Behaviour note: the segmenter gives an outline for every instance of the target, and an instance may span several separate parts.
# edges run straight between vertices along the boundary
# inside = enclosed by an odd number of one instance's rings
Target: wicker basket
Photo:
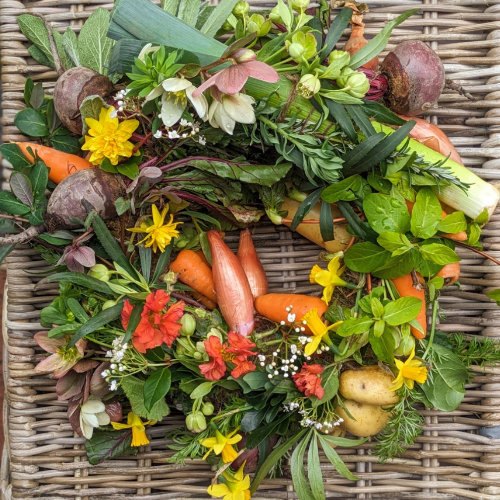
[[[6,443],[1,476],[3,499],[133,499],[142,500],[204,498],[212,473],[203,461],[192,461],[183,466],[170,464],[163,437],[166,431],[183,425],[181,419],[169,416],[163,424],[150,428],[151,443],[136,456],[113,460],[95,467],[87,462],[82,438],[75,436],[66,418],[65,403],[57,401],[54,379],[34,373],[33,368],[43,355],[31,337],[39,328],[39,310],[50,302],[57,293],[56,285],[39,283],[47,267],[33,249],[18,249],[8,257],[7,301],[4,307],[4,359],[6,394],[5,415]],[[355,449],[338,450],[345,462],[361,478],[356,484],[339,477],[327,460],[322,461],[327,498],[356,499],[395,498],[496,500],[500,498],[500,439],[484,438],[484,428],[500,425],[500,368],[477,369],[477,375],[469,386],[463,404],[454,412],[425,411],[424,433],[410,450],[390,463],[380,464],[369,453],[370,443]],[[402,1],[378,0],[370,3],[371,11],[366,17],[368,35],[372,36],[389,20],[406,9],[419,7],[422,14],[414,16],[394,31],[389,49],[397,42],[408,39],[419,39],[430,43],[444,61],[447,77],[460,84],[474,97],[473,101],[453,91],[445,91],[431,115],[433,121],[448,133],[465,163],[485,179],[494,181],[500,177],[500,0],[414,0]],[[74,0],[62,4],[54,0],[41,0],[23,3],[16,0],[0,0],[0,42],[3,94],[3,141],[20,139],[12,122],[16,112],[24,107],[23,96],[24,78],[29,76],[50,89],[56,74],[28,58],[26,41],[16,25],[16,17],[25,12],[42,14],[61,32],[69,25],[75,28],[98,6],[112,7],[97,0],[85,2]],[[500,337],[500,309],[482,294],[485,287],[500,286],[500,269],[476,254],[462,253],[462,286],[445,292],[440,303],[447,318],[440,329],[492,337]],[[318,248],[285,229],[264,226],[255,231],[256,244],[269,276],[272,289],[305,292],[317,290],[308,283],[307,272],[318,256]],[[295,499],[291,482],[286,478],[264,482],[254,499]],[[500,258],[500,213],[484,229],[484,247],[492,255]],[[275,2],[253,0],[254,9],[270,7]],[[10,174],[6,164],[3,170],[4,185]]]

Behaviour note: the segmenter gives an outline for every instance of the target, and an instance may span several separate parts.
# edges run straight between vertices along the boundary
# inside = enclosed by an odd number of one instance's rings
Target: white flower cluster
[[[108,350],[105,357],[110,358],[110,365],[109,370],[102,371],[101,375],[103,378],[112,377],[113,375],[117,375],[126,370],[125,364],[121,364],[129,344],[122,344],[123,336],[114,339],[112,345],[112,350]],[[113,379],[110,382],[110,391],[116,391],[118,387],[118,383],[117,380]]]
[[[285,403],[283,406],[285,412],[292,412],[297,410],[300,408],[300,404],[292,401],[293,402],[291,402],[287,404]]]
[[[296,314],[292,312],[293,306],[294,305],[290,305],[285,308],[285,309],[288,314],[287,315],[287,319],[288,323],[292,324],[295,322],[296,318]],[[295,325],[294,329],[296,333],[300,333],[305,331],[305,327],[303,326]],[[286,323],[283,319],[280,323],[281,327],[282,326],[286,325]],[[306,321],[302,320],[302,325],[306,325]]]
[[[275,376],[281,375],[285,378],[287,378],[291,375],[295,375],[300,368],[295,363],[301,353],[294,344],[294,350],[290,349],[292,353],[289,358],[280,358],[279,355],[281,354],[276,351],[272,352],[272,361],[267,366],[268,374],[268,378],[271,379]],[[264,360],[259,357],[258,358],[262,367],[265,365]]]
[[[115,96],[116,103],[118,107],[117,111],[119,112],[123,112],[124,108],[124,100],[128,92],[129,92],[128,89],[121,89]]]
[[[153,135],[154,138],[159,139],[165,136],[172,140],[177,139],[184,139],[195,136],[199,134],[200,130],[199,126],[195,123],[188,121],[185,119],[181,119],[179,123],[179,128],[175,129],[171,128],[164,132],[159,128]],[[199,136],[198,141],[201,145],[205,145],[206,141],[203,136]],[[191,130],[181,130],[181,128],[187,129]]]
[[[327,434],[334,428],[339,426],[345,421],[341,418],[334,422],[325,421],[321,422],[320,421],[316,421],[308,417],[303,418],[300,424],[303,427],[314,427],[319,430]],[[298,412],[304,414],[306,412]]]

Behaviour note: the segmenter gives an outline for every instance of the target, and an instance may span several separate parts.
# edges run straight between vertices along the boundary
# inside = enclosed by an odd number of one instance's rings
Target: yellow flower
[[[124,429],[131,428],[132,432],[132,439],[131,446],[137,447],[149,444],[149,440],[146,435],[145,430],[145,425],[154,425],[157,421],[150,420],[142,422],[141,418],[134,413],[129,411],[127,418],[127,424],[124,424],[116,422],[111,422],[111,424],[115,430],[119,430]]]
[[[207,490],[208,494],[214,497],[221,497],[225,500],[250,500],[251,496],[249,489],[250,485],[250,480],[249,475],[244,476],[243,469],[245,464],[243,464],[236,473],[230,475],[227,471],[222,474],[226,481],[225,483],[218,484],[209,486]]]
[[[427,368],[424,366],[422,361],[413,359],[415,356],[415,348],[413,348],[410,355],[404,363],[398,359],[394,360],[399,372],[395,380],[393,386],[389,389],[394,391],[397,390],[403,386],[404,383],[410,390],[414,388],[414,380],[421,384],[425,383],[427,379]]]
[[[329,304],[333,293],[336,286],[343,286],[347,283],[342,279],[340,277],[346,267],[344,266],[340,269],[340,258],[342,257],[342,253],[337,253],[330,261],[328,265],[328,270],[324,270],[316,264],[311,270],[310,277],[310,283],[316,283],[324,287],[322,299],[326,304]]]
[[[133,153],[134,145],[128,140],[139,125],[138,120],[133,119],[120,122],[116,114],[115,107],[101,108],[99,119],[87,118],[85,120],[89,128],[88,133],[85,137],[85,142],[81,149],[91,151],[90,162],[96,165],[100,165],[106,157],[112,165],[117,165],[121,158],[127,158],[131,157]]]
[[[167,204],[160,213],[156,206],[152,204],[152,212],[153,224],[148,224],[142,221],[140,227],[126,229],[129,231],[134,232],[147,233],[146,237],[137,243],[140,244],[147,240],[148,240],[144,247],[153,247],[153,251],[155,252],[160,248],[160,252],[164,252],[166,247],[170,244],[171,240],[179,235],[179,231],[176,229],[177,225],[182,224],[179,222],[173,223],[173,215],[170,215],[170,219],[168,223],[164,225],[164,221],[169,208]]]
[[[219,431],[216,431],[216,436],[202,440],[201,442],[202,446],[209,448],[208,452],[204,455],[203,459],[206,459],[213,450],[216,455],[220,455],[222,452],[222,459],[224,463],[229,463],[235,460],[238,454],[232,445],[238,443],[242,438],[242,436],[238,434],[234,435],[239,429],[236,429],[226,436],[222,435]]]
[[[332,343],[329,337],[329,331],[336,331],[343,321],[339,321],[329,326],[328,326],[322,322],[317,309],[312,309],[304,315],[302,319],[306,321],[307,325],[312,333],[312,342],[307,343],[304,351],[306,356],[310,356],[315,353],[322,341],[329,345]]]

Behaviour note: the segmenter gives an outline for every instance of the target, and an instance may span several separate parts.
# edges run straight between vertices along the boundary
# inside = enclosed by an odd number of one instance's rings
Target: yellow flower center
[[[179,104],[184,107],[186,107],[188,102],[186,92],[185,90],[181,90],[177,91],[172,91],[168,93],[168,99],[173,101],[175,104]]]

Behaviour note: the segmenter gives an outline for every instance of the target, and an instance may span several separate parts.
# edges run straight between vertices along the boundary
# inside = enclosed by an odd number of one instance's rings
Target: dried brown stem
[[[44,224],[37,226],[31,226],[23,232],[6,236],[0,237],[0,246],[15,244],[22,244],[27,242],[42,232],[45,228]]]
[[[491,256],[485,252],[474,247],[458,241],[455,241],[455,245],[462,246],[460,247],[466,248],[490,260],[495,263],[495,264],[500,265],[500,261],[497,259]]]
[[[459,84],[450,79],[446,79],[445,82],[445,88],[455,91],[472,101],[476,101],[479,99],[474,96],[468,92]]]

